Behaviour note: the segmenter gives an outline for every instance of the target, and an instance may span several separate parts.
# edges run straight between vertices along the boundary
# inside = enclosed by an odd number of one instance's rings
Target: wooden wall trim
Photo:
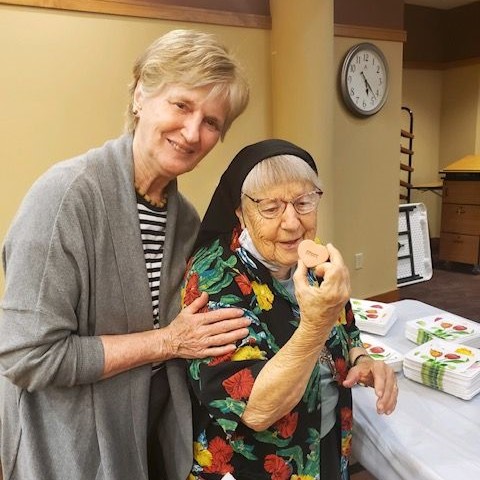
[[[403,64],[403,68],[406,69],[429,70],[443,70],[444,66],[443,62],[421,61],[404,61]]]
[[[382,40],[400,42],[406,42],[407,35],[404,30],[399,30],[387,29],[372,27],[356,26],[352,25],[334,24],[334,35],[340,37],[363,38],[374,40]]]
[[[9,0],[0,2],[0,4],[15,5],[75,11],[160,19],[189,22],[234,26],[264,29],[271,29],[271,17],[262,15],[188,7],[168,5],[163,5],[153,0],[125,0],[121,1],[111,0]]]
[[[461,59],[459,60],[444,62],[444,69],[456,68],[460,67],[465,66],[475,65],[480,63],[480,57],[475,57],[473,58]]]
[[[447,62],[437,62],[415,61],[404,61],[403,68],[409,69],[428,70],[446,70],[459,67],[475,65],[480,64],[480,57],[471,58],[453,61]]]

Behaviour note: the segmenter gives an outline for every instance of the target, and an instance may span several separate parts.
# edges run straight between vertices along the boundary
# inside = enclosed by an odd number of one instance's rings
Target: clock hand
[[[361,71],[360,74],[360,76],[361,74],[364,80],[366,92],[366,93],[368,97],[369,91],[369,85],[364,74],[363,75],[363,71]]]
[[[364,79],[365,83],[367,88],[366,89],[368,95],[368,91],[369,89],[372,94],[373,97],[376,101],[376,97],[374,93],[373,94],[373,90],[368,81],[362,70],[360,73]]]

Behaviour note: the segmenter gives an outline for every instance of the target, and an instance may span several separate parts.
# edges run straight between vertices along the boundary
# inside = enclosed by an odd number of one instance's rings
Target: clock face
[[[386,60],[383,54],[375,45],[368,43],[362,43],[351,48],[347,54],[343,63],[341,75],[341,88],[343,98],[348,108],[355,113],[362,116],[369,116],[379,111],[384,104],[387,96],[388,88],[388,68]]]

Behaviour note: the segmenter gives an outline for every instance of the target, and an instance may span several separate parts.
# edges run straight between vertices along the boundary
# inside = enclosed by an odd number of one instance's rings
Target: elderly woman
[[[3,254],[7,282],[0,325],[0,453],[4,479],[41,480],[185,480],[190,470],[193,445],[191,411],[184,359],[230,354],[235,341],[247,335],[250,322],[239,308],[198,314],[207,301],[206,293],[180,313],[180,286],[200,222],[196,211],[177,190],[176,177],[194,168],[225,135],[235,118],[242,113],[248,103],[248,87],[239,65],[213,35],[187,30],[174,30],[157,39],[138,60],[134,67],[126,134],[76,158],[54,166],[39,179],[26,196],[6,238]]]
[[[375,387],[378,413],[390,414],[396,405],[396,381],[393,371],[385,363],[372,360],[362,347],[349,302],[349,276],[340,254],[332,245],[328,245],[329,260],[309,271],[297,253],[300,241],[315,238],[318,203],[322,195],[313,158],[301,148],[283,140],[267,140],[248,146],[239,152],[221,178],[201,226],[196,252],[188,265],[183,303],[190,304],[203,292],[209,293],[209,310],[223,309],[228,306],[240,307],[252,321],[248,337],[237,342],[235,350],[221,357],[191,360],[189,373],[196,399],[194,461],[190,479],[220,479],[229,472],[236,480],[269,479],[319,479],[328,480],[347,479],[352,426],[351,387],[359,382]]]

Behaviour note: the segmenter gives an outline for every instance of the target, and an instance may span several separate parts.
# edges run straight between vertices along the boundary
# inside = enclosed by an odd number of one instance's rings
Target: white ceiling
[[[410,4],[428,7],[442,9],[449,9],[461,6],[472,3],[476,3],[474,2],[478,0],[405,0],[405,4]]]

